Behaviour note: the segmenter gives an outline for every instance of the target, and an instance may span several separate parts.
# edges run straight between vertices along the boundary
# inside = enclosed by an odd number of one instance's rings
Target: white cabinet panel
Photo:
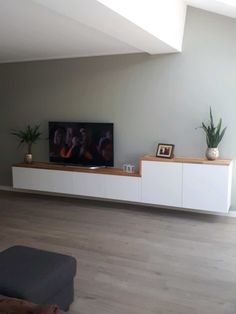
[[[213,165],[187,164],[183,164],[183,207],[193,209],[205,210],[209,211],[220,212],[228,212],[230,204],[231,178],[231,166]]]
[[[106,181],[105,185],[106,189],[105,194],[105,198],[113,199],[118,200],[130,201],[137,202],[141,202],[141,178],[139,177],[117,176],[113,175],[106,175]]]
[[[142,161],[142,202],[161,205],[182,207],[182,163],[166,162],[162,162]]]
[[[74,194],[73,181],[74,176],[73,172],[66,171],[62,171],[48,170],[49,172],[47,178],[51,183],[52,187],[52,188],[50,191],[57,193],[72,194]]]
[[[69,194],[73,194],[73,173],[68,172],[64,171],[60,171],[43,169],[23,168],[17,167],[13,167],[13,187],[15,188],[32,190],[48,192],[52,192]]]
[[[74,188],[74,194],[76,195],[96,197],[100,197],[104,198],[105,196],[105,175],[100,174],[96,174],[82,173],[76,172],[78,173],[74,173],[74,182],[73,180]]]
[[[210,163],[205,164],[168,161],[155,161],[143,160],[141,163],[141,177],[126,176],[114,174],[90,173],[74,171],[67,171],[55,169],[14,167],[12,168],[13,174],[13,187],[21,189],[68,194],[136,202],[179,207],[216,212],[228,212],[231,200],[232,163],[217,165]]]
[[[14,188],[25,189],[33,190],[48,191],[53,191],[53,186],[52,177],[48,174],[50,174],[50,170],[43,170],[24,168],[13,167],[13,186]]]

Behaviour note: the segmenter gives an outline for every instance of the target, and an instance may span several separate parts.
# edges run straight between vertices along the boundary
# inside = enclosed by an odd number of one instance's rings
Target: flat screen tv
[[[113,128],[113,123],[95,123],[73,122],[49,122],[49,156],[50,162],[53,162],[67,164],[77,164],[81,166],[113,166],[114,164]]]

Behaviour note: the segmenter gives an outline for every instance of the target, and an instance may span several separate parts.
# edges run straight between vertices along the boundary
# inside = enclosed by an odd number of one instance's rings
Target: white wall
[[[118,166],[125,162],[137,162],[141,154],[154,153],[158,142],[174,143],[176,147],[175,154],[179,156],[203,156],[206,148],[205,139],[202,131],[194,129],[208,118],[210,104],[216,118],[222,117],[223,124],[229,126],[220,148],[222,158],[235,158],[236,154],[235,136],[236,132],[236,87],[236,20],[195,9],[190,9],[187,14],[186,29],[182,53],[149,57],[143,54],[88,58],[65,60],[34,62],[0,65],[0,141],[1,145],[0,164],[0,185],[9,185],[11,181],[11,164],[22,160],[24,151],[17,149],[17,142],[10,134],[10,128],[23,127],[29,123],[41,123],[46,139],[48,120],[114,122],[115,132],[115,162]],[[34,149],[34,157],[38,160],[48,160],[48,141],[40,142]],[[236,210],[236,170],[234,170],[233,181],[233,206]]]

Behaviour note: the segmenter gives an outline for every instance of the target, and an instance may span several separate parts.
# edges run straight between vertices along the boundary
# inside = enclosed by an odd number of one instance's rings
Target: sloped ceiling
[[[236,18],[236,0],[133,0],[0,0],[0,63],[8,62],[92,56],[146,52],[150,54],[157,54],[181,52],[185,21],[186,4],[217,13]]]
[[[0,0],[0,62],[6,62],[34,60],[64,58],[105,55],[135,53],[144,52],[152,54],[177,52],[181,50],[186,6],[181,0],[168,0],[162,1],[150,0],[149,6],[144,6],[145,0],[139,0],[139,16],[141,11],[148,19],[156,28],[152,31],[139,22],[137,18],[133,21],[113,10],[99,1],[95,0]],[[152,11],[154,7],[162,19],[156,19],[157,15],[149,18],[148,13]],[[166,5],[162,5],[174,1],[176,10],[167,10]],[[126,0],[126,8],[129,0]]]

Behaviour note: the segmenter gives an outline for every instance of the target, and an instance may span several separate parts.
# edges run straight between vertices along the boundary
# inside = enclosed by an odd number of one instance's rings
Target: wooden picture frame
[[[157,148],[156,157],[167,158],[172,158],[174,157],[174,153],[173,155],[175,145],[171,144],[159,143]]]

